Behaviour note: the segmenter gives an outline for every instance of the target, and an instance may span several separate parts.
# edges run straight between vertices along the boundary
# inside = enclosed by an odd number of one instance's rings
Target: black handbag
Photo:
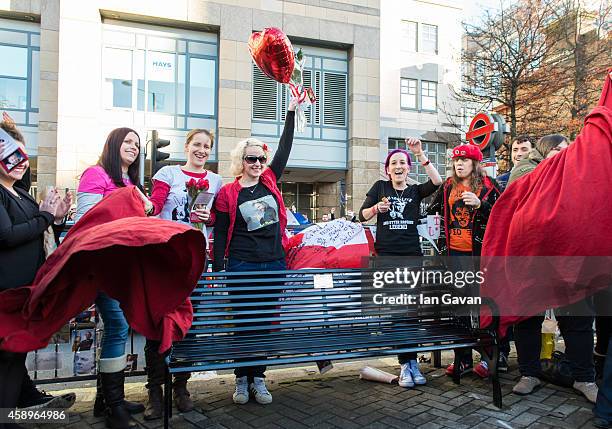
[[[563,387],[572,387],[575,381],[572,375],[569,362],[563,352],[558,351],[554,351],[550,359],[541,359],[541,378],[546,381]]]

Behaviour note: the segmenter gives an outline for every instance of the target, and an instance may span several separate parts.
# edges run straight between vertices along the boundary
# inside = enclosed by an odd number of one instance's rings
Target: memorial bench
[[[467,347],[477,348],[488,362],[493,388],[493,402],[498,407],[502,407],[502,398],[497,369],[498,341],[495,330],[474,329],[464,316],[458,317],[454,306],[442,304],[402,306],[379,306],[372,303],[372,294],[381,290],[372,288],[373,269],[305,269],[294,271],[234,272],[204,273],[191,297],[194,313],[193,325],[184,340],[174,344],[169,357],[165,383],[164,425],[167,429],[172,410],[171,377],[175,373],[230,369],[245,366],[313,363],[317,361],[395,356],[399,353],[412,352],[430,352]],[[439,296],[449,291],[447,285],[428,285],[420,292],[430,297]],[[453,379],[457,384],[460,380],[459,367],[456,363]],[[415,290],[407,288],[393,291],[415,294]]]

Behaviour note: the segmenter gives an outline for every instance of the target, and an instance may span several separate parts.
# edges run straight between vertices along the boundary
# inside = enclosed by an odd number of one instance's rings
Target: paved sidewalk
[[[314,367],[272,369],[267,372],[269,387],[275,399],[270,406],[262,406],[252,401],[246,405],[238,406],[232,403],[233,375],[227,374],[208,381],[190,381],[189,387],[197,409],[187,414],[174,414],[170,427],[177,429],[192,428],[285,428],[289,429],[310,428],[447,428],[460,429],[477,428],[532,429],[559,428],[568,429],[591,428],[592,406],[576,391],[548,384],[529,397],[520,397],[509,392],[519,376],[515,359],[511,359],[511,372],[502,376],[504,409],[499,410],[492,405],[490,383],[471,374],[464,377],[460,386],[455,385],[444,373],[444,369],[436,369],[428,364],[421,364],[428,379],[427,385],[411,389],[359,380],[359,369],[367,364],[395,374],[399,374],[399,366],[395,359],[388,358],[364,362],[335,363],[335,368],[321,377]],[[105,423],[92,415],[95,387],[76,388],[78,399],[70,414],[71,423],[61,428],[103,429]],[[131,400],[145,401],[144,383],[139,382],[126,385],[127,396]],[[145,422],[140,414],[136,418],[142,427],[152,429],[163,427],[162,421]],[[448,362],[451,356],[445,355],[442,362]],[[51,429],[51,425],[44,425],[43,429]]]

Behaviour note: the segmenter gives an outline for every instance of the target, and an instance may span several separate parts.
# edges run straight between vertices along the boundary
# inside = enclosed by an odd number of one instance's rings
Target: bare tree
[[[547,78],[544,74],[536,73],[550,53],[556,43],[551,41],[545,30],[553,18],[555,5],[553,0],[522,0],[510,7],[502,3],[500,11],[495,14],[488,12],[482,22],[476,25],[470,24],[465,25],[466,37],[462,58],[464,64],[462,92],[457,95],[459,99],[474,103],[485,103],[505,106],[510,128],[511,139],[517,136],[518,109],[526,101],[521,99],[521,90],[539,85]]]
[[[524,128],[532,130],[539,134],[562,132],[573,139],[582,126],[583,119],[597,101],[600,89],[600,78],[612,62],[612,33],[610,28],[612,16],[612,3],[608,0],[593,1],[575,0],[558,0],[553,11],[553,20],[545,30],[549,41],[553,43],[549,55],[537,72],[545,79],[525,91],[524,98],[532,101],[523,106],[520,121]]]

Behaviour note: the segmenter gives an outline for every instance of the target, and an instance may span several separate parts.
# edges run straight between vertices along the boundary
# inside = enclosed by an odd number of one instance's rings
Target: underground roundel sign
[[[497,129],[493,116],[488,113],[480,112],[475,115],[470,124],[466,137],[469,143],[477,146],[482,150],[486,148],[491,141],[494,133]]]

